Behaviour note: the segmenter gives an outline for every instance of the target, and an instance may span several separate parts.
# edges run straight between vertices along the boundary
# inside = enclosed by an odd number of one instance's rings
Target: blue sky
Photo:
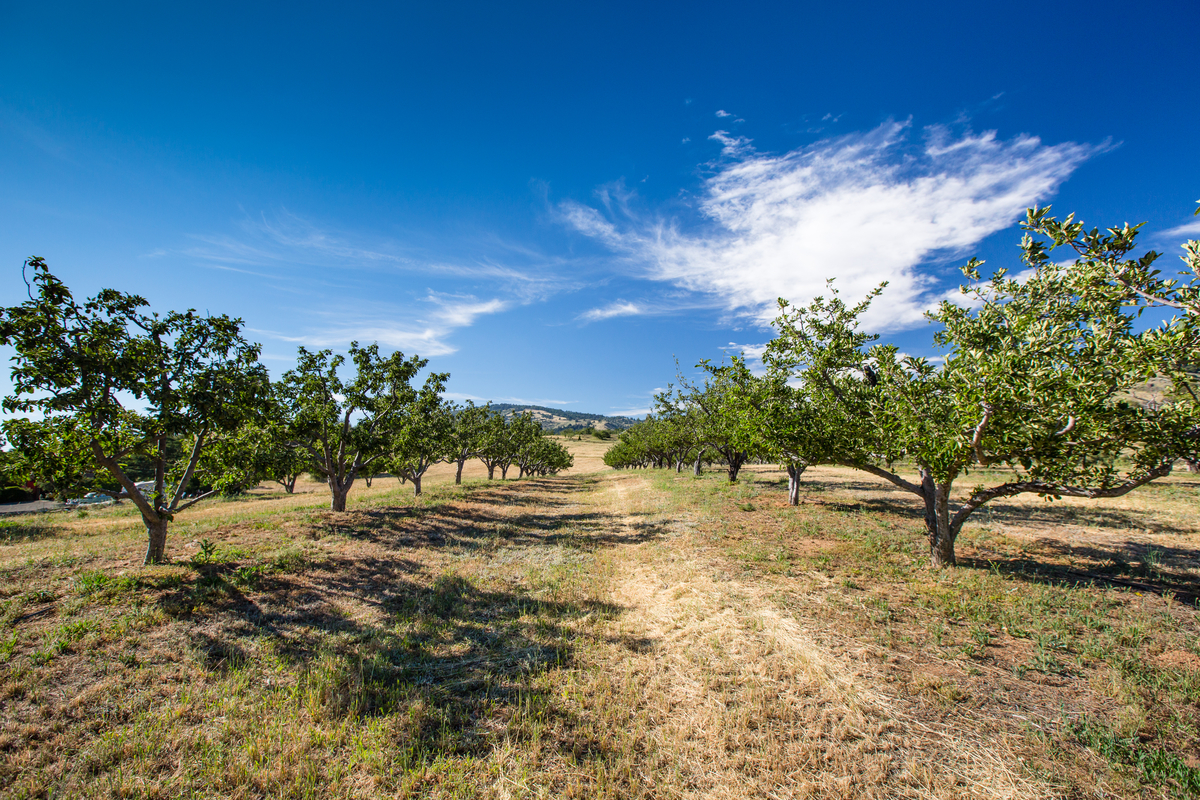
[[[922,311],[958,284],[957,265],[977,254],[994,266],[1016,266],[1020,210],[1036,201],[1100,225],[1147,221],[1146,237],[1173,270],[1178,243],[1200,233],[1191,211],[1200,193],[1200,106],[1195,75],[1200,6],[1191,1],[1154,3],[922,4],[920,12],[895,3],[646,3],[230,4],[0,4],[0,277],[0,303],[22,300],[21,262],[38,254],[79,294],[109,287],[142,293],[158,308],[195,308],[241,316],[276,376],[289,366],[298,344],[340,349],[353,338],[432,357],[432,367],[451,372],[451,396],[523,401],[607,414],[638,412],[682,365],[767,341],[775,296],[803,302],[834,276],[850,297],[885,279],[891,282],[870,323],[911,353],[931,353]]]

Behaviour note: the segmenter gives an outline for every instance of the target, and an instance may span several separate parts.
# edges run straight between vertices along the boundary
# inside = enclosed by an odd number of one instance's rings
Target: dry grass
[[[390,478],[355,488],[346,514],[329,513],[321,486],[307,485],[293,497],[263,489],[255,498],[205,504],[181,516],[167,545],[177,562],[150,570],[137,566],[143,535],[128,508],[11,520],[0,548],[0,793],[7,797],[934,797],[1161,796],[1178,791],[1199,742],[1200,654],[1195,606],[1180,600],[1197,583],[1195,491],[1185,478],[1103,505],[1008,503],[964,533],[964,568],[936,574],[924,568],[915,507],[869,478],[839,470],[815,472],[803,507],[787,508],[777,472],[757,467],[733,488],[719,478],[600,471],[605,442],[570,440],[577,467],[559,478],[488,483],[475,465],[463,487],[441,466],[420,501]]]

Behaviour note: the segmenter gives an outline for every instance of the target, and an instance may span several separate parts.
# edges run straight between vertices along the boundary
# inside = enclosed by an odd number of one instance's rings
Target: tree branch
[[[196,497],[174,510],[177,512],[185,510],[188,508],[204,499],[217,493],[215,489]]]
[[[974,430],[974,434],[972,440],[972,446],[977,462],[983,466],[987,466],[991,461],[984,456],[982,446],[982,442],[987,426],[990,421],[994,409],[989,403],[983,403],[983,414],[980,421]]]
[[[169,506],[169,510],[173,513],[181,509],[177,507],[184,494],[187,486],[190,482],[200,455],[203,440],[207,432],[206,425],[198,433],[189,460],[187,468],[179,483]]]
[[[885,469],[868,464],[849,462],[839,462],[845,465],[875,475],[884,479],[905,490],[913,493],[924,498],[924,490],[920,485],[912,483]]]
[[[974,492],[955,514],[951,521],[951,531],[956,533],[972,513],[984,504],[994,499],[1026,493],[1033,493],[1094,499],[1120,497],[1137,488],[1158,478],[1168,475],[1172,470],[1173,460],[1152,468],[1140,477],[1130,479],[1113,487],[1101,488],[1077,487],[1064,484],[1055,484],[1038,481],[1024,481],[1009,483]]]
[[[161,517],[136,487],[136,485],[120,468],[116,461],[104,455],[101,445],[93,439],[90,443],[96,463],[105,468],[117,479],[142,514],[145,519],[156,523],[161,521]]]

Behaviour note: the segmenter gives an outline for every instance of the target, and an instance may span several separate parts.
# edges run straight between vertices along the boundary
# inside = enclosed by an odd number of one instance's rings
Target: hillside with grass
[[[547,430],[552,431],[573,430],[577,431],[587,429],[614,431],[626,430],[636,424],[638,420],[623,416],[609,416],[529,405],[520,405],[505,403],[493,403],[489,406],[496,412],[509,417],[519,414],[530,414]]]

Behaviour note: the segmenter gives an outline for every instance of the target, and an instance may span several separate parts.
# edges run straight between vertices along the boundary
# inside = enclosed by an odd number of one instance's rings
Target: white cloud
[[[478,405],[487,401],[479,396],[466,393],[445,391],[440,395],[445,399],[457,402],[464,402],[469,400]]]
[[[473,298],[464,298],[460,297],[451,299],[444,295],[439,295],[431,292],[429,299],[439,307],[435,316],[444,326],[452,328],[469,327],[480,316],[502,312],[510,306],[508,302],[498,299],[494,299],[486,301],[477,301]]]
[[[1173,243],[1181,243],[1181,240],[1200,238],[1200,219],[1165,230],[1154,235],[1154,241],[1165,241]]]
[[[1024,208],[1051,195],[1080,163],[1106,147],[1064,143],[1050,146],[1029,135],[1002,142],[991,132],[953,137],[942,127],[926,128],[923,147],[912,146],[907,123],[889,122],[871,131],[824,140],[782,155],[758,154],[748,139],[720,130],[711,137],[722,144],[723,160],[705,182],[699,200],[700,224],[686,230],[676,220],[653,220],[618,207],[606,213],[570,201],[560,206],[565,222],[622,255],[646,277],[714,297],[731,311],[748,312],[761,325],[773,318],[778,296],[799,304],[825,292],[826,278],[835,277],[844,298],[858,300],[883,280],[891,283],[866,322],[874,327],[898,328],[921,323],[923,312],[944,289],[943,282],[919,269],[924,263],[962,254],[987,236],[1013,224]]]
[[[278,340],[297,343],[308,347],[340,349],[347,347],[352,340],[364,344],[377,342],[383,347],[428,357],[447,355],[457,351],[457,347],[446,340],[457,329],[471,326],[479,316],[501,312],[510,307],[510,303],[498,299],[479,301],[472,297],[439,295],[431,292],[427,300],[433,307],[432,313],[416,315],[410,324],[398,323],[392,318],[373,320],[369,318],[358,320],[353,324],[334,326],[323,330],[297,335],[290,335],[272,331],[249,329],[253,332],[266,335]]]
[[[739,344],[731,342],[721,349],[731,353],[743,355],[747,360],[754,361],[761,360],[767,348],[767,343],[757,344]]]
[[[611,413],[606,416],[621,416],[634,418],[646,416],[652,412],[652,408],[635,408],[631,409],[610,409]]]
[[[733,116],[732,113],[726,111],[722,109],[716,112],[716,116],[719,118],[724,118],[728,117]]]
[[[532,302],[575,287],[577,283],[560,275],[570,264],[562,258],[547,255],[525,245],[501,239],[492,234],[481,234],[467,241],[467,248],[485,254],[448,258],[390,239],[369,234],[334,230],[285,210],[273,216],[245,217],[237,222],[235,234],[192,234],[193,245],[177,251],[160,250],[150,255],[183,255],[211,268],[232,270],[261,277],[283,279],[290,283],[302,280],[295,267],[311,267],[342,270],[364,275],[366,271],[389,273],[417,273],[448,277],[465,277],[496,282],[524,302]]]
[[[615,317],[639,315],[647,312],[641,305],[625,301],[617,301],[604,307],[591,309],[579,315],[578,319],[589,322],[599,321]]]

